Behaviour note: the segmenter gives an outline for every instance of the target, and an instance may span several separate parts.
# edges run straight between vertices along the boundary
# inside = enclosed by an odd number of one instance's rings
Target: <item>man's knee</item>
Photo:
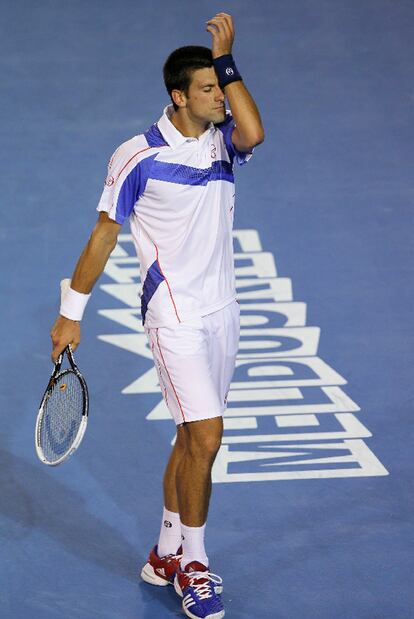
[[[222,417],[215,418],[186,424],[187,428],[186,445],[187,449],[192,456],[209,460],[214,459],[220,447],[223,433],[223,426]]]

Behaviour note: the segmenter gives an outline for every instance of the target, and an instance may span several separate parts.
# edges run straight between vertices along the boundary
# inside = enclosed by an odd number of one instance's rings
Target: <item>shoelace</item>
[[[210,572],[201,572],[192,572],[190,579],[190,586],[194,589],[197,596],[201,599],[207,599],[212,597],[213,589],[209,584],[209,580],[215,584],[222,584],[222,578],[219,576]],[[198,583],[194,582],[198,579],[203,579],[205,582]]]
[[[182,555],[173,554],[169,554],[171,555],[167,555],[164,559],[165,559],[167,563],[169,563],[174,560],[179,560],[181,559],[183,555],[181,554]]]

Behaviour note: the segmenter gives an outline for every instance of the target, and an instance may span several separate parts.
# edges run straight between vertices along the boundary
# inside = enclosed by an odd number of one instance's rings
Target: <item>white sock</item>
[[[164,507],[157,552],[159,557],[163,557],[169,554],[175,554],[180,546],[181,544],[181,526],[179,513],[171,512]]]
[[[197,561],[208,567],[209,561],[205,551],[204,540],[205,530],[206,524],[200,527],[191,527],[181,524],[181,528],[183,537],[182,546],[183,544],[183,556],[181,560],[181,569],[184,570],[187,565],[193,561]]]

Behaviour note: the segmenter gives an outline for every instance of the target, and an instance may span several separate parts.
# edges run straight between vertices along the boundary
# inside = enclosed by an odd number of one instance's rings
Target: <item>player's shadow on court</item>
[[[180,602],[172,587],[153,587],[139,580],[139,570],[146,560],[117,530],[86,510],[83,497],[49,475],[40,464],[34,466],[4,449],[0,449],[0,513],[29,531],[37,528],[55,540],[71,553],[132,582],[139,588],[145,605],[139,612],[140,619],[154,619],[154,600],[168,609],[168,618],[176,614],[181,617]],[[163,618],[158,607],[157,616]],[[55,552],[59,552],[58,545]]]
[[[137,556],[137,552],[119,532],[86,510],[84,498],[43,471],[42,465],[34,466],[3,449],[0,453],[0,512],[28,530],[38,528],[66,548],[69,552],[103,567],[116,574],[137,583],[137,571],[144,558]]]

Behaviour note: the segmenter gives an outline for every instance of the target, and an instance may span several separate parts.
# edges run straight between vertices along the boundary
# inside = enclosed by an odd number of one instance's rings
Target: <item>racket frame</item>
[[[55,466],[61,463],[70,457],[80,445],[86,430],[88,420],[89,404],[89,399],[87,385],[74,360],[72,350],[69,344],[60,354],[55,364],[50,380],[43,396],[41,402],[37,416],[35,428],[35,445],[38,458],[45,464],[49,466]],[[40,436],[40,432],[44,415],[44,408],[47,401],[57,380],[66,374],[71,372],[75,373],[80,383],[82,389],[84,404],[81,421],[76,435],[69,449],[58,459],[52,462],[47,459],[41,446]],[[71,367],[62,371],[60,371],[65,351]]]

